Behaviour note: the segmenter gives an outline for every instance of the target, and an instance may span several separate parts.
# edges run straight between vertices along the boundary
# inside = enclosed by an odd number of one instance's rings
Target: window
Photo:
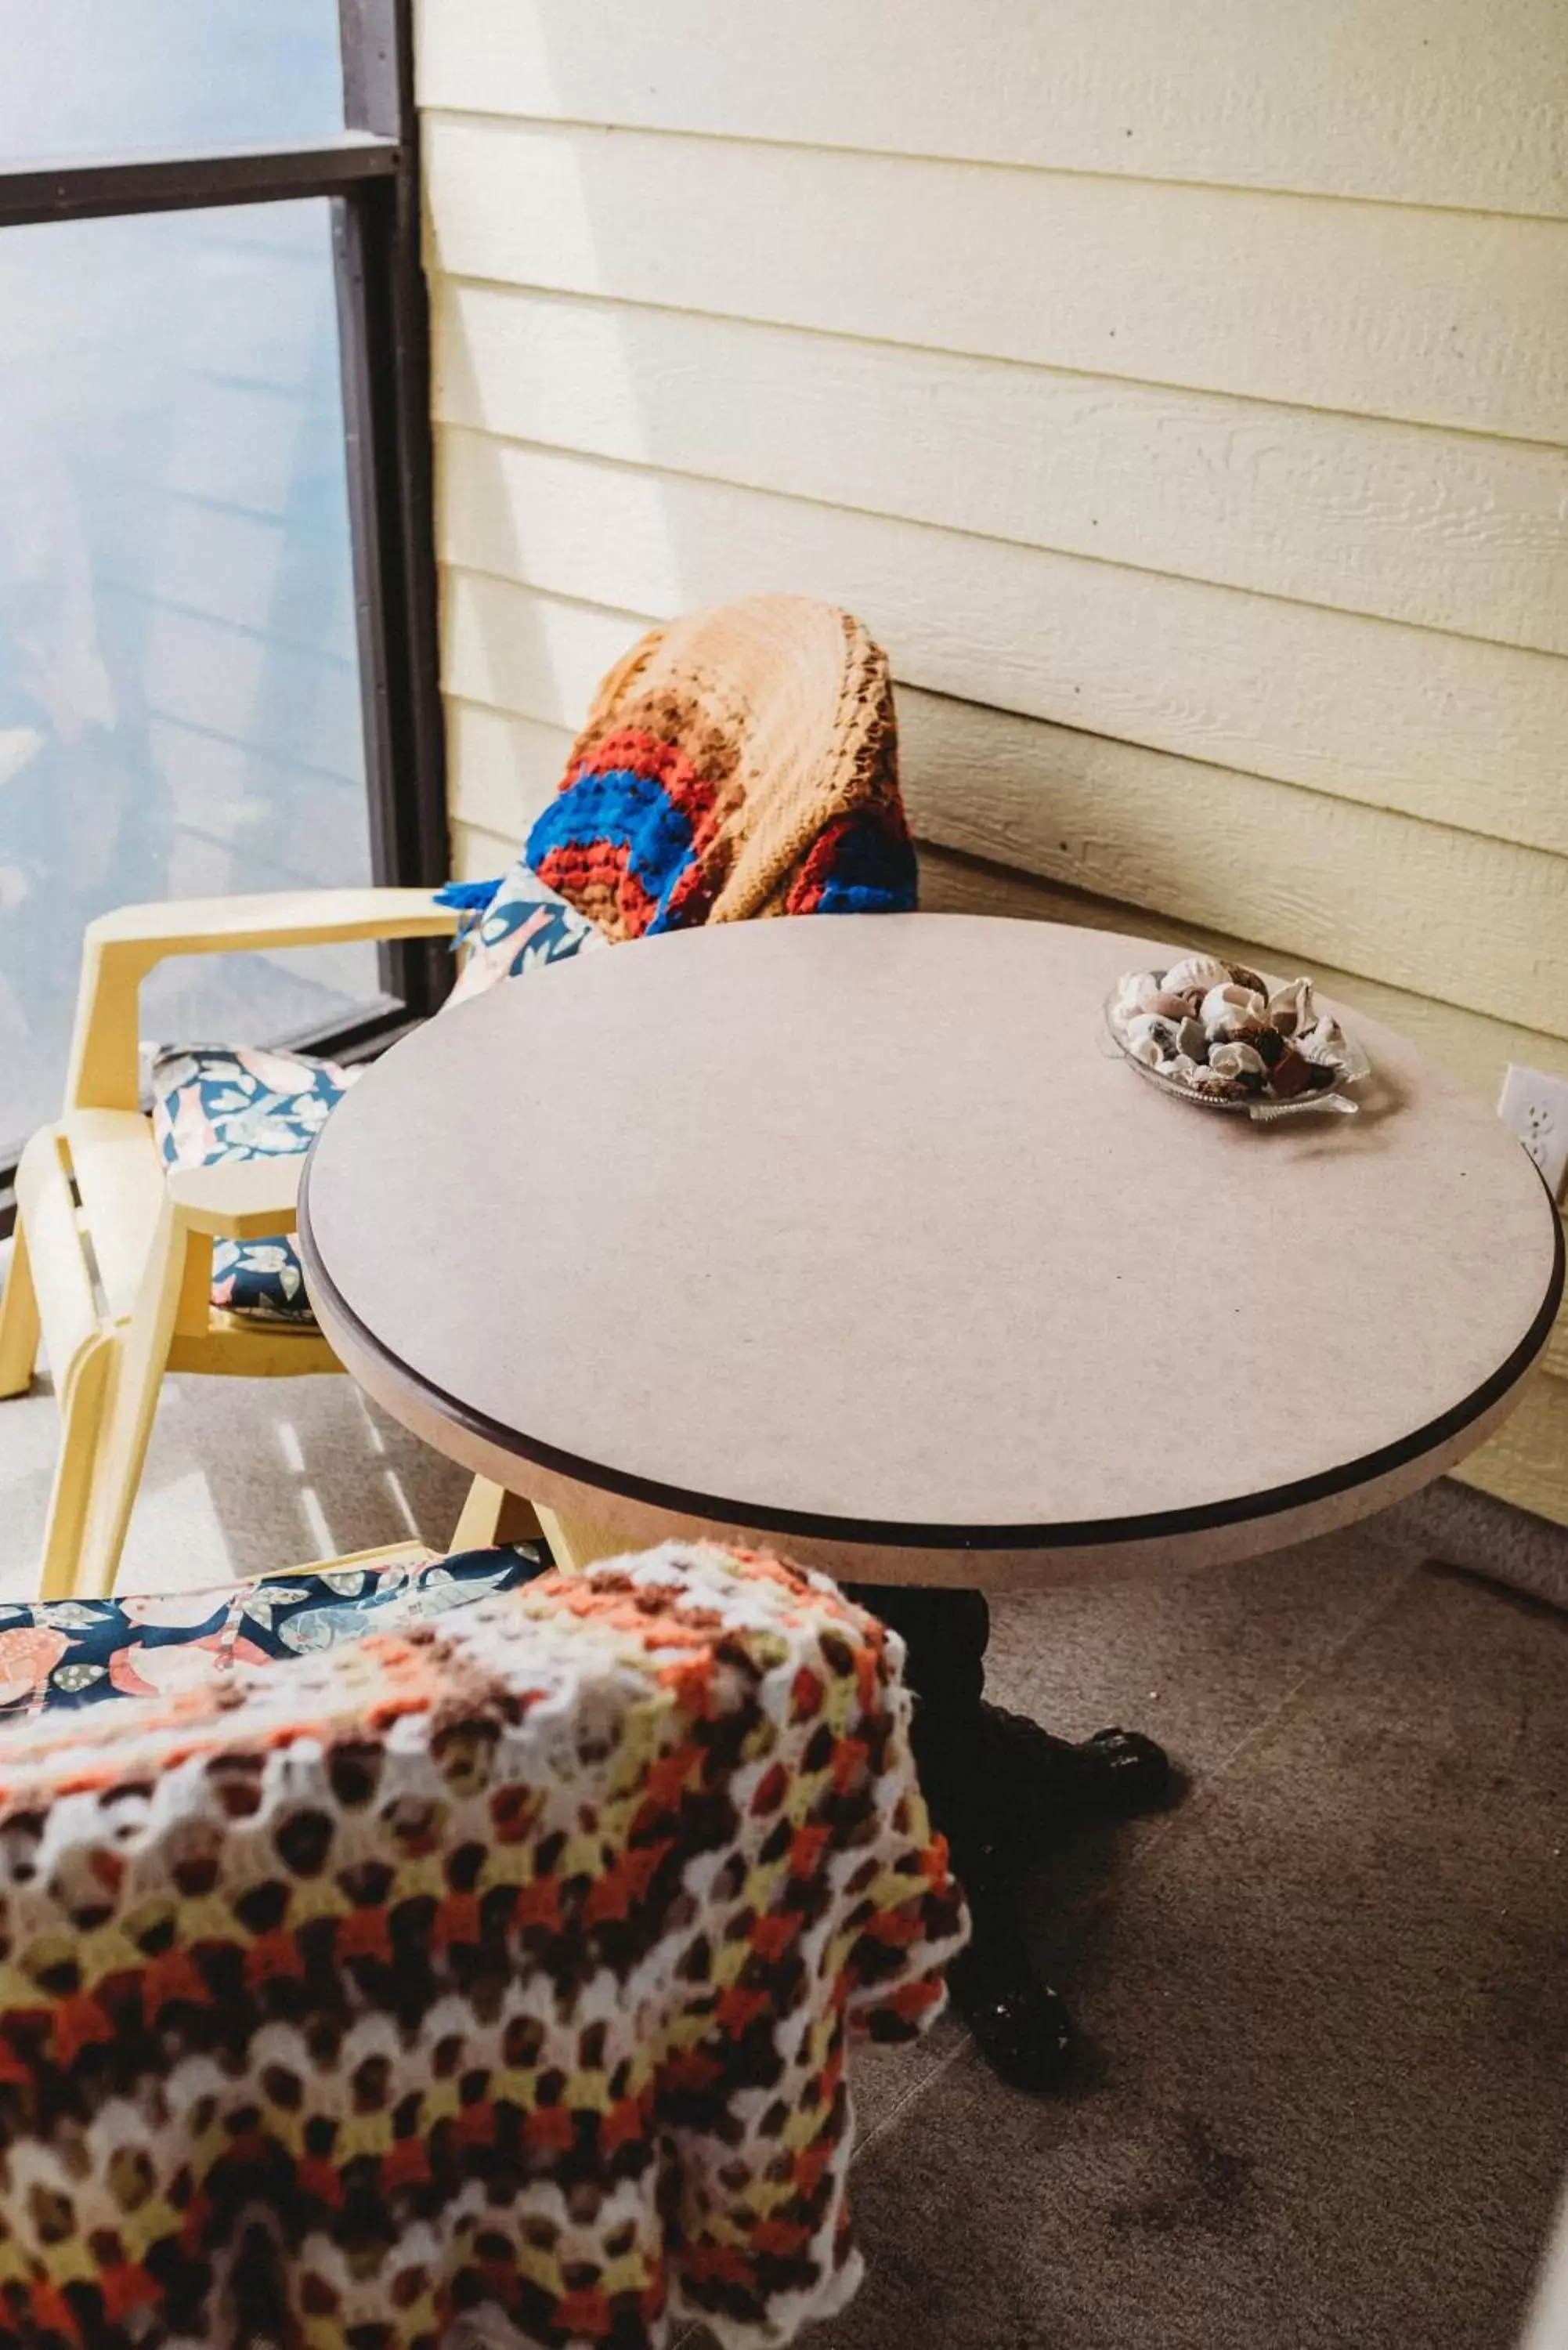
[[[0,1171],[59,1102],[83,923],[99,910],[132,900],[367,881],[434,882],[444,870],[422,307],[406,0],[342,2],[296,0],[11,0],[0,26]],[[175,961],[143,989],[141,1032],[151,1038],[368,1045],[432,1007],[445,979],[440,953],[417,946]]]

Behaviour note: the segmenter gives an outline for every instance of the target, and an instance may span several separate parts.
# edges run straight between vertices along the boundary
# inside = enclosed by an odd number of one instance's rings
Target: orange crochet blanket
[[[887,658],[855,616],[802,597],[762,596],[688,616],[650,632],[607,675],[570,755],[561,789],[533,826],[525,850],[529,867],[613,941],[704,921],[823,911],[911,910],[916,901],[916,864],[898,790],[895,707]]]
[[[898,1641],[822,1581],[766,1561],[678,1544],[475,1603],[432,1627],[235,1672],[230,1688],[16,1724],[0,1735],[0,2339],[92,2350],[279,2344],[433,2350],[466,2315],[490,2342],[640,2350],[699,2316],[728,2345],[775,2344],[845,2301],[857,2279],[844,2202],[851,2121],[845,2071],[846,2025],[899,2037],[929,2022],[963,1931],[961,1907],[913,1778]]]

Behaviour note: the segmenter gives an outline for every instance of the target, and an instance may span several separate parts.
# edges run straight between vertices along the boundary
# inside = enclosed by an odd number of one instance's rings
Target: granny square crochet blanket
[[[776,2345],[843,2303],[858,2280],[844,2201],[852,2120],[845,2072],[847,2027],[897,2038],[920,2030],[942,2003],[941,1969],[963,1940],[962,1908],[915,1783],[899,1642],[824,1581],[765,1559],[673,1544],[576,1575],[551,1575],[423,1624],[119,1707],[45,1711],[0,1730],[0,2337],[39,2350],[424,2350],[468,2340],[566,2350],[643,2350],[700,2317],[725,2345]]]

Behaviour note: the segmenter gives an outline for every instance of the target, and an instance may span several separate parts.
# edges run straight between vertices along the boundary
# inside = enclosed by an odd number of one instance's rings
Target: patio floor
[[[1424,1559],[1397,1521],[1369,1526],[1258,1564],[1181,1581],[1055,1591],[996,1607],[993,1691],[1072,1734],[1119,1719],[1161,1735],[1192,1776],[1179,1811],[1069,1846],[1028,1888],[1037,1950],[1096,2048],[1091,2075],[1074,2097],[1037,2101],[999,2086],[951,2019],[919,2049],[863,2056],[854,2208],[867,2281],[852,2309],[809,2337],[819,2350],[1511,2350],[1568,2151],[1562,2063],[1568,2049],[1568,1617]],[[379,1417],[343,1379],[243,1385],[175,1379],[167,1391],[124,1570],[130,1586],[194,1585],[419,1532],[444,1539],[464,1481]],[[45,1505],[56,1429],[52,1403],[43,1395],[0,1406],[0,1593],[25,1593]]]

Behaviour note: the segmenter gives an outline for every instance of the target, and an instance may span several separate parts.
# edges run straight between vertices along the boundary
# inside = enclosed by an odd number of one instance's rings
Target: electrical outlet
[[[1499,1105],[1499,1115],[1524,1147],[1540,1170],[1554,1199],[1562,1201],[1568,1180],[1568,1080],[1554,1078],[1530,1068],[1509,1064]]]

